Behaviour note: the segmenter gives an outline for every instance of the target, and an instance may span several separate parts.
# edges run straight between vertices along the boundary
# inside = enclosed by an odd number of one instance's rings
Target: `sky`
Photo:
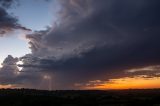
[[[133,0],[74,0],[0,0],[0,64],[0,88],[27,88],[53,90],[84,89],[97,89],[101,90],[112,89],[137,89],[160,88],[160,50],[159,46],[160,32],[160,17],[159,13],[160,7],[160,1],[156,0],[141,0],[137,1]]]

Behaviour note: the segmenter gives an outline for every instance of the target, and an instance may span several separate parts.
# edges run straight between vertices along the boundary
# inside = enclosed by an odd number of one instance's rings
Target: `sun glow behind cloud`
[[[22,69],[23,68],[18,66],[18,65],[22,65],[24,63],[22,61],[18,61],[17,64],[17,66],[20,72]]]
[[[24,35],[21,33],[16,33],[17,35],[10,37],[6,37],[0,38],[1,46],[0,44],[0,49],[4,51],[0,53],[0,67],[2,67],[1,63],[2,63],[5,57],[7,57],[7,55],[11,54],[16,57],[20,57],[24,55],[26,53],[30,53],[30,50],[27,43],[29,43],[23,39],[22,39]]]

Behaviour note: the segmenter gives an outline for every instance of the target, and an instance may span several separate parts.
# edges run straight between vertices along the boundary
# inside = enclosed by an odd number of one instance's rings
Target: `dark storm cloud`
[[[0,80],[1,80],[0,84],[4,84],[13,83],[15,80],[17,76],[18,70],[19,72],[17,65],[16,67],[16,62],[18,62],[18,58],[15,58],[10,55],[7,56],[9,57],[5,57],[7,58],[3,61],[2,66],[2,68],[0,70]]]
[[[5,36],[5,34],[12,32],[17,29],[18,31],[18,29],[21,30],[25,31],[29,31],[31,30],[24,27],[18,23],[18,19],[16,17],[9,14],[8,13],[6,9],[9,9],[7,8],[11,7],[12,3],[13,5],[15,1],[16,2],[18,0],[0,0],[0,36]]]
[[[156,0],[153,1],[149,0],[141,0],[137,1],[131,0],[120,0],[122,1],[114,0],[60,0],[61,8],[59,12],[57,13],[58,21],[53,27],[48,29],[45,31],[40,31],[26,36],[30,41],[31,48],[33,53],[28,55],[21,59],[25,62],[23,66],[27,71],[27,67],[31,67],[33,69],[38,69],[50,72],[50,71],[57,74],[57,80],[62,85],[59,85],[60,88],[67,87],[76,82],[91,80],[96,78],[107,79],[111,77],[106,74],[114,76],[113,73],[122,73],[123,75],[123,70],[129,69],[135,67],[159,64],[160,60],[160,50],[159,46],[160,32],[160,16],[159,12],[160,8],[160,1]]]
[[[48,83],[44,80],[44,75],[47,73],[37,73],[33,72],[27,73],[20,72],[20,71],[17,66],[17,62],[19,61],[18,58],[16,58],[12,57],[14,56],[8,55],[8,57],[6,57],[2,64],[2,68],[0,68],[0,85],[12,85],[14,87],[23,87],[21,88],[25,87],[34,88],[44,89],[48,89],[48,86],[44,84]],[[41,86],[41,84],[44,85],[46,86]]]

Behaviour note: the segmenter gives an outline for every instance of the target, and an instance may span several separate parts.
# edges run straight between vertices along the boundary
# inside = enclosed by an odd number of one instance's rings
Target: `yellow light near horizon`
[[[10,84],[6,85],[0,85],[0,89],[12,88],[12,85]]]
[[[137,77],[132,78],[126,77],[124,78],[116,79],[112,79],[109,81],[101,85],[93,87],[94,88],[86,88],[89,89],[98,89],[102,90],[109,89],[145,89],[156,88],[160,88],[160,77],[149,78]]]

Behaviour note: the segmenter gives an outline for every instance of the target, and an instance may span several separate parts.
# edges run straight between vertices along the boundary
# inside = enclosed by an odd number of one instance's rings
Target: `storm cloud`
[[[18,58],[15,58],[10,55],[8,55],[8,58],[7,56],[5,60],[4,60],[2,64],[2,68],[0,70],[0,77],[2,86],[4,84],[10,84],[14,82],[15,82],[16,78],[18,74],[19,70],[16,64],[18,62]]]
[[[160,32],[160,16],[159,12],[160,8],[160,1],[156,0],[153,1],[149,0],[142,0],[138,1],[130,0],[120,0],[122,1],[114,0],[57,0],[57,2],[61,8],[57,12],[57,22],[51,27],[45,30],[37,31],[32,34],[27,35],[26,38],[30,40],[29,44],[31,45],[32,54],[28,54],[20,59],[25,63],[19,66],[23,67],[23,71],[28,71],[37,70],[46,72],[53,73],[56,81],[56,87],[59,89],[69,89],[74,88],[73,85],[78,82],[86,82],[90,80],[107,80],[114,77],[124,76],[124,70],[131,69],[131,68],[147,66],[152,65],[158,65],[160,61],[160,50],[159,46]]]
[[[8,8],[12,8],[10,7],[17,2],[18,4],[17,0],[0,0],[0,36],[6,36],[7,34],[16,30],[31,31],[31,30],[23,26],[18,23],[18,19],[14,16],[8,13],[7,10]]]
[[[10,87],[17,88],[29,88],[44,89],[48,89],[48,82],[45,77],[46,76],[49,74],[44,72],[40,72],[38,73],[33,71],[29,72],[23,72],[18,68],[17,63],[20,60],[16,57],[17,58],[12,57],[14,56],[8,55],[9,56],[5,58],[2,64],[2,67],[0,69],[0,84],[1,86],[10,85]],[[52,75],[51,73],[50,75]]]

